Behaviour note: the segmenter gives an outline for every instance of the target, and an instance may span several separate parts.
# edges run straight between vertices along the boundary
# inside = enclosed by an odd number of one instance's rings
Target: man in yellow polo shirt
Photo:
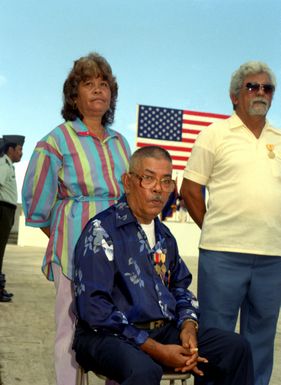
[[[15,213],[17,206],[17,188],[14,167],[12,163],[19,162],[22,156],[22,149],[25,137],[18,135],[4,135],[0,142],[0,302],[10,302],[13,295],[12,293],[8,293],[5,289],[5,275],[2,271],[3,260],[6,246],[14,221]]]
[[[271,104],[276,85],[275,76],[267,65],[261,62],[249,62],[240,66],[232,77],[230,87],[230,97],[235,111],[230,118],[205,128],[199,136],[193,148],[191,156],[185,168],[181,194],[191,216],[202,230],[199,247],[198,292],[201,316],[199,325],[204,328],[215,327],[234,331],[239,311],[241,311],[240,324],[240,333],[248,339],[252,348],[255,372],[255,385],[269,385],[273,362],[274,341],[281,299],[281,130],[272,127],[265,118]],[[202,192],[202,185],[207,187],[209,197],[207,207]]]

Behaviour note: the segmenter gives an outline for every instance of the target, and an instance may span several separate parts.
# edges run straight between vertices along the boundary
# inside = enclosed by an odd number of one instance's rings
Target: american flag
[[[228,115],[191,111],[142,105],[138,105],[138,124],[136,148],[152,145],[158,145],[169,151],[173,161],[173,170],[183,171],[191,152],[192,148],[197,136],[203,128],[218,120],[225,119],[229,117]]]

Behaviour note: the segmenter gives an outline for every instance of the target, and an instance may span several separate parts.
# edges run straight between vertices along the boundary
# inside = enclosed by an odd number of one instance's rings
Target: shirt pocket
[[[15,175],[16,174],[12,174],[8,176],[7,181],[10,182],[14,182],[16,180]]]

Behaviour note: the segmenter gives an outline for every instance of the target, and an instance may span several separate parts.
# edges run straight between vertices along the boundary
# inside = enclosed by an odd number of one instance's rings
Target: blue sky
[[[60,114],[62,103],[62,85],[75,59],[95,50],[105,56],[111,65],[119,83],[119,95],[114,127],[125,135],[133,150],[136,136],[136,114],[137,104],[143,104],[228,114],[232,111],[228,90],[231,73],[247,60],[261,60],[267,62],[277,76],[277,82],[281,83],[281,2],[277,0],[181,0],[78,0],[50,0],[43,2],[36,0],[0,0],[0,135],[16,133],[26,136],[23,159],[17,167],[19,186],[27,163],[36,142],[63,120]],[[277,88],[268,118],[276,127],[281,127],[281,89]]]

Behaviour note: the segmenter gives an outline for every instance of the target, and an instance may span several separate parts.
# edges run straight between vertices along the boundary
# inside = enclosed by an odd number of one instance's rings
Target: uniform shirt
[[[127,170],[130,151],[128,143],[122,135],[111,129],[107,129],[105,136],[102,141],[95,137],[90,135],[87,128],[79,118],[75,121],[69,121],[56,128],[38,143],[31,158],[24,181],[22,193],[22,201],[27,225],[35,227],[51,227],[51,235],[43,262],[43,271],[49,280],[53,280],[53,274],[51,266],[52,262],[61,265],[63,273],[72,280],[73,276],[73,253],[75,245],[82,230],[90,218],[117,201],[123,192],[121,180],[121,175]]]
[[[204,219],[200,242],[200,247],[204,249],[277,256],[281,256],[281,131],[266,123],[259,138],[255,137],[235,113],[229,118],[207,127],[200,134],[193,148],[191,156],[184,172],[184,177],[207,187],[209,195],[206,213]]]
[[[12,204],[16,206],[17,204],[17,187],[16,183],[15,170],[12,162],[10,158],[5,154],[0,158],[0,201],[6,202]]]
[[[187,289],[191,282],[192,276],[185,264],[179,256],[176,241],[168,228],[155,218],[155,225],[156,245],[151,249],[144,232],[129,208],[124,197],[116,204],[91,219],[85,228],[77,244],[75,255],[75,275],[74,282],[78,317],[92,328],[97,329],[105,329],[110,332],[115,333],[138,344],[143,344],[148,337],[148,332],[137,328],[132,324],[162,319],[175,321],[179,327],[185,319],[192,319],[197,320],[198,309],[197,302],[192,293]],[[156,270],[156,265],[163,271],[160,275]]]

